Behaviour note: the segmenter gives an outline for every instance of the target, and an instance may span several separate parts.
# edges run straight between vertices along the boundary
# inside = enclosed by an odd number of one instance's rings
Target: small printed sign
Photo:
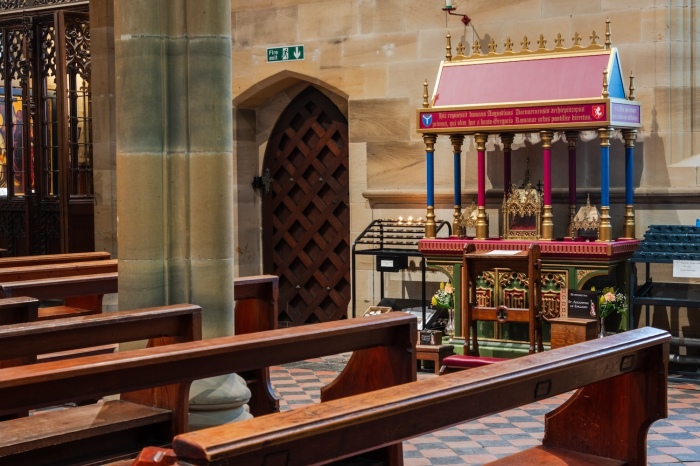
[[[597,294],[595,291],[579,290],[574,290],[568,289],[568,317],[586,319],[596,318],[597,314],[596,309],[596,300]]]
[[[290,46],[275,47],[267,48],[267,63],[276,62],[295,61],[304,60],[304,45],[292,45]]]
[[[673,277],[684,278],[700,278],[700,261],[686,260],[673,260]]]

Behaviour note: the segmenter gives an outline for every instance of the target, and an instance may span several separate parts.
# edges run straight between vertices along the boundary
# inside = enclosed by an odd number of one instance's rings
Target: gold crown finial
[[[608,73],[607,69],[603,69],[603,89],[602,96],[603,98],[607,98],[609,97],[608,86]]]
[[[490,55],[491,54],[495,54],[496,52],[497,45],[494,39],[492,38],[488,45]]]
[[[562,33],[558,33],[556,38],[554,41],[557,49],[562,49],[564,40],[561,34]]]
[[[538,42],[538,46],[540,50],[546,49],[545,48],[545,46],[547,42],[544,38],[543,34],[540,34]]]
[[[610,49],[612,45],[611,38],[611,23],[609,17],[606,20],[606,32],[605,37],[606,35],[605,43],[605,47],[606,49]]]
[[[522,50],[525,51],[529,51],[529,48],[530,42],[528,39],[526,35],[524,35],[522,42],[521,40]]]
[[[462,42],[460,41],[456,49],[457,51],[457,56],[459,56],[463,57],[465,48]]]
[[[448,31],[446,38],[446,49],[445,60],[447,61],[451,61],[452,57],[451,34]]]
[[[512,46],[514,45],[509,36],[507,39],[505,43],[504,42],[505,51],[503,52],[512,52]]]
[[[572,36],[573,46],[575,48],[579,48],[580,46],[581,48],[580,43],[583,38],[577,31],[574,36],[573,38]]]
[[[599,37],[594,29],[592,33],[589,37],[592,40],[591,45],[598,45],[597,43],[597,39],[601,37],[600,36]]]
[[[423,85],[423,108],[427,108],[429,107],[429,103],[428,96],[429,98],[428,89],[428,82],[426,78]]]
[[[472,45],[472,50],[474,55],[481,55],[481,49],[480,44],[478,40],[475,40],[473,46]]]
[[[634,89],[635,91],[634,82],[634,75],[631,71],[630,76],[630,80],[629,93],[628,100],[635,100]]]

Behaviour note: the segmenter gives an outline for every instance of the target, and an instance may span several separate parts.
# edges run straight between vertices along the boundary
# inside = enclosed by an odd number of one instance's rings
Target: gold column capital
[[[514,140],[515,135],[512,133],[501,133],[499,136],[501,141],[503,144],[505,150],[507,150],[511,149],[512,144]]]
[[[600,219],[598,239],[599,241],[610,242],[612,241],[612,229],[610,213],[610,208],[607,206],[601,206],[601,214]]]
[[[635,129],[626,129],[621,131],[625,142],[625,146],[626,148],[630,148],[634,147],[637,135],[637,130]]]
[[[547,130],[542,130],[544,131],[540,131],[540,139],[542,142],[542,147],[545,148],[551,148],[551,145],[554,135],[553,131]]]
[[[476,145],[476,147],[478,151],[485,151],[486,149],[486,143],[488,139],[488,134],[486,133],[476,133],[474,134],[474,138]]]
[[[454,153],[461,153],[461,149],[465,138],[465,136],[461,134],[457,134],[453,135],[450,135],[450,140],[452,144]]]
[[[611,127],[608,127],[604,128],[599,128],[598,130],[598,134],[600,141],[600,145],[603,146],[608,146],[610,145],[610,141],[613,135],[614,130],[615,129]]]
[[[575,148],[580,135],[579,131],[567,131],[566,130],[565,135],[568,145],[568,147],[571,149]]]
[[[427,151],[434,152],[434,147],[436,142],[437,136],[436,134],[423,134],[423,138],[426,148]]]

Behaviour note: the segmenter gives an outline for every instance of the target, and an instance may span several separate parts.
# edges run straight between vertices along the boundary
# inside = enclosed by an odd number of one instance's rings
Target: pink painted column
[[[485,205],[486,173],[485,161],[486,150],[485,145],[489,135],[485,133],[476,133],[474,136],[477,149],[478,159],[478,200],[477,198],[478,207],[476,231],[475,239],[488,239],[488,218],[486,214]]]
[[[552,198],[551,189],[551,145],[553,137],[553,131],[540,131],[540,138],[542,142],[543,154],[543,171],[544,191],[543,195],[544,199],[541,238],[543,240],[553,240],[553,229]]]

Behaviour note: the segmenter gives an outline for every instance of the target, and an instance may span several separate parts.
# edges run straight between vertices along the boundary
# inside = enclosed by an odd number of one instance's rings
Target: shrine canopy
[[[579,46],[575,36],[573,48],[564,48],[560,37],[555,42],[557,46],[552,49],[545,49],[546,42],[540,35],[539,49],[530,52],[526,36],[523,51],[512,52],[512,44],[508,38],[505,53],[495,53],[496,45],[492,40],[487,54],[482,54],[478,47],[469,57],[460,52],[454,57],[448,56],[441,64],[432,98],[429,102],[425,91],[423,108],[417,110],[417,128],[420,133],[461,133],[518,132],[549,130],[572,130],[595,129],[603,127],[630,128],[641,128],[641,103],[634,100],[632,76],[630,83],[630,95],[625,91],[618,50],[606,42],[605,46],[594,41],[587,47]]]

